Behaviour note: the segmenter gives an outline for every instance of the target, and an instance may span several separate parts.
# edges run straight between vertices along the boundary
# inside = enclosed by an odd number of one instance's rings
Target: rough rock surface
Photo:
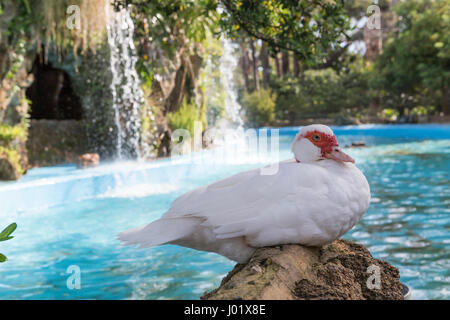
[[[373,258],[369,251],[364,246],[345,240],[337,240],[332,243],[321,248],[307,247],[299,245],[288,245],[260,248],[246,264],[237,264],[233,270],[223,279],[219,288],[203,295],[202,299],[221,299],[268,300],[275,299],[292,300],[317,299],[326,300],[373,300],[403,300],[402,287],[400,282],[398,269],[384,261]],[[380,286],[377,290],[373,275],[377,272],[368,267],[373,265],[380,273]]]
[[[25,174],[28,168],[28,164],[27,151],[25,146],[25,142],[23,137],[16,137],[11,140],[7,139],[5,141],[5,137],[0,135],[0,181],[7,181],[18,180],[24,174]]]
[[[367,147],[366,143],[363,141],[359,141],[355,142],[350,143],[352,144],[346,145],[343,147],[345,148],[362,148]]]
[[[31,166],[48,166],[66,163],[77,163],[78,155],[83,154],[88,152],[86,145],[87,138],[83,122],[75,120],[31,120],[31,124],[29,130],[27,145],[29,162]]]
[[[77,167],[81,169],[97,166],[98,165],[100,160],[100,156],[96,153],[86,153],[88,154],[84,154],[78,157]]]
[[[5,154],[0,154],[0,180],[10,181],[19,179],[21,175],[17,168]]]

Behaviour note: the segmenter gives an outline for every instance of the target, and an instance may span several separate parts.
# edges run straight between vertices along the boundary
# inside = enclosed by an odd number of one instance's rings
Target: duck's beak
[[[345,153],[338,147],[337,146],[332,148],[334,149],[330,152],[325,153],[324,157],[330,159],[337,160],[335,161],[348,162],[355,163],[355,161],[352,157]]]

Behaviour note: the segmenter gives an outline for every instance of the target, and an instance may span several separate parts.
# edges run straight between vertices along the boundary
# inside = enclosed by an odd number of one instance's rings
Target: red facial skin
[[[303,138],[307,138],[309,140],[316,146],[321,149],[321,153],[324,158],[325,154],[333,151],[333,147],[338,146],[338,144],[335,136],[333,135],[326,134],[322,132],[315,130],[314,131],[310,131],[305,134],[306,135],[299,136],[299,139]]]

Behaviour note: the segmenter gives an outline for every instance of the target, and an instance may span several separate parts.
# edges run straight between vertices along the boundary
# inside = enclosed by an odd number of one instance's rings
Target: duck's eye
[[[316,141],[320,141],[320,136],[316,134],[316,135],[313,136],[313,139]]]

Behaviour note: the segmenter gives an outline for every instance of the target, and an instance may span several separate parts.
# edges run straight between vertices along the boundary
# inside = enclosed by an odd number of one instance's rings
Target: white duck
[[[173,202],[170,209],[159,219],[143,227],[123,232],[118,236],[126,245],[139,244],[142,248],[165,244],[174,244],[205,251],[215,252],[241,263],[246,262],[258,247],[295,243],[311,246],[321,246],[331,242],[343,235],[357,223],[368,208],[370,200],[370,190],[366,178],[354,164],[354,160],[339,149],[336,138],[331,129],[324,125],[311,125],[302,128],[296,136],[292,144],[295,160],[280,162],[278,172],[274,175],[262,175],[259,169],[243,172],[184,194]]]

